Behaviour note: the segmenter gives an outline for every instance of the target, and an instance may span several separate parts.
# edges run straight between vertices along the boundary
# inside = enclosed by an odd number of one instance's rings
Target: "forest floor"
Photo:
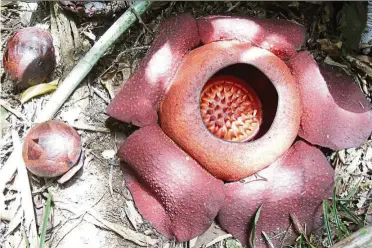
[[[106,113],[107,105],[120,87],[130,76],[149,48],[160,23],[164,20],[179,13],[190,12],[195,18],[213,14],[251,16],[259,18],[273,18],[290,20],[304,25],[308,32],[305,49],[309,50],[318,61],[335,62],[357,78],[359,86],[370,101],[372,92],[371,74],[359,66],[344,60],[346,43],[340,39],[340,14],[343,6],[339,3],[325,2],[219,2],[157,2],[142,16],[143,24],[138,23],[132,26],[99,61],[81,84],[66,102],[54,118],[65,122],[76,128],[81,137],[87,161],[83,168],[69,181],[61,185],[54,180],[39,178],[29,174],[30,183],[36,215],[38,227],[42,226],[48,191],[53,193],[53,203],[50,220],[47,227],[46,247],[142,247],[123,237],[120,227],[132,229],[136,233],[148,235],[158,241],[156,247],[239,247],[239,244],[215,224],[205,233],[190,242],[180,243],[167,239],[155,231],[148,222],[140,217],[133,206],[133,200],[123,180],[122,172],[115,154],[121,142],[134,131],[136,127],[111,119]],[[63,78],[68,74],[81,56],[89,49],[120,15],[125,9],[107,17],[91,18],[74,15],[61,9],[53,11],[58,2],[47,2],[29,3],[3,1],[1,13],[1,56],[7,40],[14,31],[23,27],[38,25],[51,28],[57,12],[65,15],[71,26],[76,28],[78,36],[73,38],[74,45],[69,54],[57,57],[57,67],[50,79]],[[364,225],[372,222],[372,139],[360,147],[333,152],[328,150],[324,152],[336,171],[336,197],[344,199],[342,208],[338,213],[350,232],[359,230],[355,217]],[[7,105],[3,105],[0,110],[1,125],[0,168],[6,162],[13,150],[12,131],[16,131],[21,139],[51,95],[46,94],[22,104],[20,100],[21,93],[1,68],[1,98]],[[12,218],[0,222],[0,247],[25,247],[24,230],[21,225],[21,215],[16,213],[22,204],[20,186],[23,182],[17,174],[5,188],[5,209],[11,213]],[[310,237],[310,241],[317,247],[330,247],[326,232],[324,229],[321,235]],[[352,55],[371,69],[371,57],[356,53]],[[332,238],[334,243],[343,237],[337,235],[337,226],[331,217]],[[54,39],[63,39],[56,33]],[[222,237],[220,241],[212,242]]]

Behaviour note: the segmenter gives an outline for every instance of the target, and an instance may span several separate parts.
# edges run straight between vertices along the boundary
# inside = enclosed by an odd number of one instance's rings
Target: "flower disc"
[[[251,140],[258,132],[262,119],[262,110],[261,103],[254,90],[241,80],[237,78],[229,76],[217,76],[209,80],[205,86],[201,94],[200,107],[203,121],[209,131],[218,137],[227,141],[242,142]]]

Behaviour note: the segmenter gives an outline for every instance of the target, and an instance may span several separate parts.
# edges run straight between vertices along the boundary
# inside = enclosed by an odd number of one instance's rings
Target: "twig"
[[[0,219],[1,221],[5,221],[10,222],[11,220],[11,214],[9,210],[3,210],[1,214]]]
[[[230,234],[227,234],[219,236],[207,244],[206,247],[207,248],[214,245],[215,244],[228,238],[232,237],[232,235]]]
[[[57,204],[57,206],[61,209],[63,209],[75,214],[75,216],[71,217],[70,217],[66,220],[64,222],[61,226],[61,228],[63,228],[67,222],[71,221],[71,220],[79,218],[80,220],[66,232],[62,235],[62,236],[56,243],[55,248],[57,248],[60,242],[74,229],[79,225],[84,218],[87,212],[87,210],[81,208],[74,212],[71,208],[67,208],[62,204]],[[90,207],[94,207],[96,205],[102,200],[105,195],[105,192],[98,200],[91,205],[90,206]],[[53,237],[51,242],[49,243],[51,244],[53,243],[54,237]],[[53,202],[58,202],[58,196],[57,199]],[[58,228],[57,232],[59,230]]]
[[[33,191],[32,194],[33,196],[43,192],[47,189],[53,185],[54,181],[53,177],[52,179],[48,180],[42,187],[38,189]]]
[[[139,22],[150,34],[151,36],[155,35],[153,33],[146,25],[143,21],[141,17],[140,16],[140,15],[130,2],[129,1],[130,7],[130,8],[132,11],[134,15],[135,15]]]
[[[88,213],[94,219],[89,219],[86,214],[83,219],[89,222],[102,228],[110,230],[118,234],[125,239],[130,241],[141,246],[155,245],[157,242],[157,240],[145,235],[141,233],[138,233],[130,229],[125,227],[118,224],[112,223],[108,221],[103,219],[96,211],[91,208],[84,208],[83,212],[81,213],[81,209],[77,209],[73,208],[70,204],[64,204],[56,203],[56,207],[57,206],[70,212],[75,214],[79,213],[80,214]]]
[[[351,65],[364,72],[371,78],[372,76],[372,68],[367,65],[358,59],[355,58],[349,55],[348,54],[345,58]]]
[[[369,247],[372,243],[372,226],[368,226],[360,229],[358,231],[347,237],[341,241],[335,244],[332,248],[350,248]]]
[[[72,168],[65,174],[60,178],[56,181],[60,184],[63,184],[72,178],[83,166],[86,167],[92,159],[92,157],[87,157],[86,159],[84,152],[82,152],[80,158],[80,160],[77,165],[76,165]]]
[[[113,189],[112,185],[113,171],[113,165],[114,167],[113,163],[110,163],[109,179],[109,187],[111,196],[113,196]]]
[[[122,236],[122,237],[135,243],[141,246],[155,245],[157,242],[157,240],[155,240],[150,237],[140,233],[138,233],[130,229],[126,228],[122,226],[108,221],[103,219],[97,212],[92,209],[88,209],[88,213],[98,221],[111,230]]]
[[[190,248],[194,248],[196,244],[198,237],[198,236],[190,240],[189,241],[189,246]]]
[[[10,112],[18,118],[24,121],[28,121],[26,117],[20,112],[12,108],[5,100],[1,99],[0,100],[0,105]]]
[[[230,12],[240,5],[241,3],[239,0],[237,3],[230,7],[227,11],[228,12]]]
[[[5,201],[3,193],[7,182],[10,180],[15,173],[17,169],[17,167],[15,165],[16,159],[17,161],[18,154],[13,151],[13,152],[8,159],[0,171],[0,218],[3,214],[3,212],[5,208],[5,204],[4,201]]]
[[[43,122],[52,119],[56,113],[70,95],[90,71],[96,63],[104,54],[111,45],[119,38],[121,34],[129,28],[137,19],[134,13],[128,9],[104,34],[78,63],[53,94],[40,115],[35,122]],[[151,3],[147,1],[142,1],[136,3],[132,8],[139,13],[137,14],[142,14],[150,7]]]
[[[6,239],[7,236],[13,233],[14,230],[21,224],[23,217],[22,209],[20,199],[17,205],[18,206],[12,206],[15,208],[15,212],[11,211],[7,211],[9,215],[8,217],[10,218],[7,232],[3,235],[2,239]],[[14,213],[11,213],[12,212]]]
[[[81,123],[77,123],[69,124],[73,127],[77,129],[84,130],[99,132],[109,133],[111,131],[107,128],[103,127],[98,127],[90,125],[83,123],[79,122]]]
[[[270,248],[275,248],[271,240],[267,234],[263,231],[262,232],[262,233],[268,244]]]
[[[140,225],[143,223],[143,220],[141,216],[137,211],[134,205],[133,201],[130,201],[126,200],[124,206],[124,211],[130,222],[135,229],[136,230],[138,230]],[[197,238],[198,237],[194,238],[196,240]]]
[[[78,226],[80,225],[86,214],[86,212],[83,213],[78,217],[79,219],[75,225],[74,225],[62,235],[62,236],[56,243],[55,248],[57,248],[60,242],[74,229]]]
[[[150,46],[146,45],[145,46],[141,46],[133,47],[126,49],[122,51],[117,55],[115,60],[113,61],[117,63],[125,53],[126,53],[137,50],[146,50],[150,48]],[[107,72],[107,71],[108,70],[104,71]]]
[[[284,234],[284,235],[280,243],[280,244],[279,248],[282,248],[285,241],[287,235],[290,230],[290,229],[292,226],[292,222],[290,222],[290,223]]]
[[[34,208],[33,204],[32,197],[28,175],[24,162],[22,158],[22,149],[20,139],[18,133],[14,130],[12,130],[13,142],[14,150],[12,154],[15,154],[16,158],[15,164],[17,167],[19,180],[24,183],[20,184],[21,199],[22,207],[24,215],[24,222],[27,234],[27,237],[30,243],[30,248],[36,248],[38,245],[38,238],[36,226],[36,219],[34,213]]]
[[[101,98],[103,100],[104,100],[105,103],[109,104],[110,102],[110,100],[100,91],[94,87],[91,87],[95,94]]]

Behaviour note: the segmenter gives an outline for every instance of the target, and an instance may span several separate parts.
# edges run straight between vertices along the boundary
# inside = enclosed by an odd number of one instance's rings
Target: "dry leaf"
[[[25,103],[26,102],[32,98],[36,96],[42,95],[53,91],[56,89],[59,81],[59,79],[56,79],[49,83],[45,83],[32,86],[22,93],[20,99],[21,103]]]

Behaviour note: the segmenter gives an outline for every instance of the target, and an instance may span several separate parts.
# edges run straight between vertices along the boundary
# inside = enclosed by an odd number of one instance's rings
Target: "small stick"
[[[149,32],[151,36],[153,36],[153,32],[149,29],[143,21],[139,14],[130,2],[128,3],[130,3],[130,7],[132,11],[138,20],[141,25],[143,25],[144,28]]]
[[[55,202],[55,205],[61,209],[66,210],[79,216],[82,214],[84,214],[84,220],[89,222],[93,224],[112,231],[116,233],[125,239],[131,241],[136,244],[140,246],[148,247],[149,246],[153,246],[157,243],[158,239],[152,239],[151,237],[135,231],[115,223],[110,222],[106,220],[96,211],[89,207],[84,207],[77,209],[72,207],[71,204],[66,204]],[[78,212],[82,210],[84,212]],[[86,215],[87,212],[90,215]],[[89,218],[89,216],[93,218]]]
[[[63,184],[69,180],[84,166],[84,167],[90,162],[91,158],[90,156],[87,160],[85,157],[85,155],[83,151],[82,152],[80,156],[80,159],[78,163],[78,164],[73,167],[60,178],[56,181],[60,184]]]
[[[365,226],[360,229],[356,232],[345,238],[339,242],[335,244],[332,248],[350,248],[369,247],[372,243],[372,226]]]
[[[113,165],[114,167],[113,163],[110,163],[109,179],[109,187],[111,196],[113,197],[113,188],[112,184],[113,172]]]
[[[37,123],[43,122],[52,119],[56,113],[70,95],[90,71],[96,63],[104,54],[107,50],[121,35],[125,31],[137,20],[136,16],[130,8],[104,33],[104,34],[78,63],[65,79],[59,86],[50,99],[41,113],[36,120]],[[139,14],[143,14],[150,6],[152,2],[146,1],[141,1],[133,5],[133,9]]]
[[[85,130],[99,132],[109,133],[111,131],[107,128],[103,127],[98,127],[94,126],[79,122],[80,123],[74,123],[69,125],[77,129],[81,130]]]
[[[5,221],[10,222],[11,220],[11,215],[9,210],[3,210],[0,216],[0,220],[3,221]]]
[[[18,153],[17,155],[13,150],[13,152],[8,159],[0,171],[0,217],[2,217],[3,213],[3,212],[5,209],[5,205],[4,201],[5,201],[3,193],[7,182],[11,179],[15,172],[16,172],[17,168],[15,165],[15,164],[17,157]]]
[[[341,241],[332,246],[332,248],[349,248],[370,247],[372,243],[372,225],[361,228],[358,231],[347,237]]]
[[[110,102],[110,100],[100,91],[94,87],[91,87],[91,88],[97,96],[101,98],[106,104],[109,104]]]
[[[13,154],[16,154],[16,160],[14,165],[17,166],[18,175],[22,184],[20,184],[21,188],[20,190],[21,194],[21,202],[22,208],[24,215],[24,224],[26,229],[27,237],[30,242],[30,248],[34,248],[38,247],[38,238],[36,226],[36,219],[34,213],[34,208],[28,175],[26,167],[22,158],[22,148],[20,140],[18,133],[14,130],[12,130],[13,142],[14,149]]]
[[[231,237],[233,236],[230,234],[226,234],[224,235],[219,236],[207,244],[206,247],[207,248],[215,244]]]
[[[22,120],[26,120],[27,122],[27,118],[20,112],[12,108],[5,100],[1,99],[0,100],[0,105],[10,112],[18,118]]]

